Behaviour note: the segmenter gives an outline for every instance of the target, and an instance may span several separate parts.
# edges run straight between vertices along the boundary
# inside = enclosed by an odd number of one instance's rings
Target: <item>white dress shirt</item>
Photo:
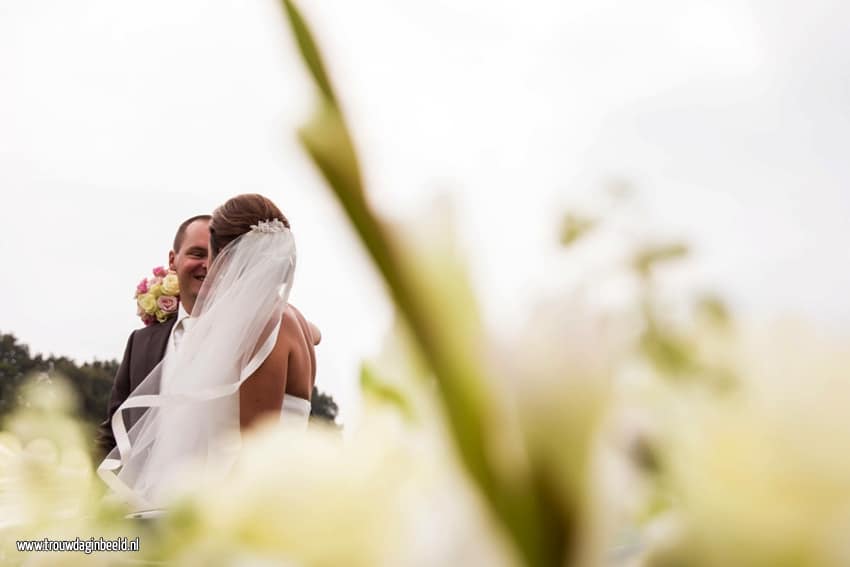
[[[184,308],[181,302],[178,307],[177,320],[171,330],[167,344],[164,359],[167,359],[170,354],[173,355],[179,347],[180,338],[185,330],[185,326],[184,321],[191,316]],[[161,393],[166,391],[166,382],[167,372],[163,372],[161,377],[160,388]]]

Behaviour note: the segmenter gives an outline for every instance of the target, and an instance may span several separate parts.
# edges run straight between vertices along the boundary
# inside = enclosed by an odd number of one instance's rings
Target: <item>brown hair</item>
[[[260,221],[278,219],[289,229],[289,222],[277,206],[264,196],[257,194],[243,194],[230,199],[214,211],[210,225],[210,233],[211,255],[215,256],[228,244],[240,236],[250,231],[252,225],[256,225]]]
[[[182,245],[183,240],[187,229],[193,222],[201,220],[210,221],[212,217],[208,214],[201,215],[197,215],[189,218],[182,222],[178,228],[173,243],[173,250],[176,254]]]

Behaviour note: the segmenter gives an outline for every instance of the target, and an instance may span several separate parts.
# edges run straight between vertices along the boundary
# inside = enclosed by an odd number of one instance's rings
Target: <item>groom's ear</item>
[[[175,253],[172,249],[170,252],[169,250],[168,262],[169,270],[174,271],[176,271],[175,264],[174,266]]]

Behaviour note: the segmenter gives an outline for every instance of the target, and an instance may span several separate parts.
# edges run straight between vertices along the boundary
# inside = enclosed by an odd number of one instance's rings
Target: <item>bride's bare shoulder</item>
[[[282,317],[283,328],[289,326],[289,330],[293,332],[298,331],[303,338],[313,346],[319,345],[321,341],[321,333],[319,328],[314,324],[306,319],[302,313],[292,304],[288,304]]]
[[[287,392],[306,399],[310,399],[316,372],[316,360],[314,346],[317,342],[310,325],[298,309],[291,305],[288,305],[282,317],[282,323],[277,346],[281,348],[286,352],[287,360]]]

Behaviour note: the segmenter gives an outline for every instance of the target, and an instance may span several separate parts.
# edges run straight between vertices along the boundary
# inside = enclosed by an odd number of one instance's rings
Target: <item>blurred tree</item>
[[[39,355],[35,360],[31,357],[27,346],[19,343],[13,334],[1,334],[0,339],[0,415],[4,415],[13,409],[17,403],[17,391],[19,386],[30,372],[39,368],[43,362]]]
[[[26,376],[34,372],[41,372],[48,378],[54,375],[62,375],[68,380],[77,396],[79,414],[83,421],[94,427],[104,418],[113,381],[120,363],[116,360],[96,360],[79,365],[73,360],[63,356],[59,357],[52,355],[46,359],[41,355],[31,356],[28,346],[19,342],[12,333],[0,335],[0,418],[12,411],[19,402],[18,395],[18,388]],[[322,392],[314,387],[311,414],[312,418],[326,421],[337,426],[338,407],[331,395]]]

